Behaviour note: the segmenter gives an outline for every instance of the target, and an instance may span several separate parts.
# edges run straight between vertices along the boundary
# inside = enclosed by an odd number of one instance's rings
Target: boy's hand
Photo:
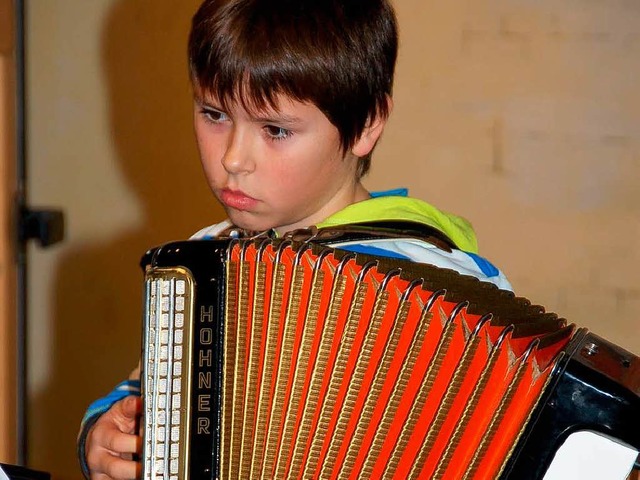
[[[139,454],[141,450],[141,439],[137,434],[138,419],[141,413],[141,398],[134,396],[129,396],[114,404],[107,412],[102,415],[91,429],[86,439],[85,448],[87,464],[91,473],[91,480],[123,480],[140,478],[141,472],[141,464],[131,459],[131,454]]]

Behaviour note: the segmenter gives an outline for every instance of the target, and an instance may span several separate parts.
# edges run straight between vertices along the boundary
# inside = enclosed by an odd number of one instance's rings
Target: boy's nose
[[[222,163],[226,171],[231,174],[239,174],[252,172],[254,168],[254,163],[252,159],[251,146],[249,140],[246,135],[234,130],[229,136],[226,150],[222,159]]]

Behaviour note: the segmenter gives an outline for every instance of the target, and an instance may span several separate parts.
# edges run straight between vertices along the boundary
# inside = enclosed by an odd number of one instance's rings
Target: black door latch
[[[64,216],[62,210],[48,209],[32,209],[24,207],[20,210],[18,222],[18,229],[19,241],[24,244],[31,239],[37,239],[41,247],[47,247],[64,240]]]

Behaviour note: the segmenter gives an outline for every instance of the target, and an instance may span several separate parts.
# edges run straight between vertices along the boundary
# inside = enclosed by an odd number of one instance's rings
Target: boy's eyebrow
[[[258,114],[252,116],[254,122],[265,123],[279,123],[294,124],[303,122],[301,118],[289,115],[279,112],[269,112],[262,115]]]
[[[195,94],[194,95],[194,101],[199,105],[203,107],[207,107],[212,108],[218,110],[220,110],[222,107],[216,103],[210,101],[199,95]]]

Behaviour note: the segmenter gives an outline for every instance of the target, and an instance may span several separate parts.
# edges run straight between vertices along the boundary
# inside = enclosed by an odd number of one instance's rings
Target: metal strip
[[[285,266],[281,261],[281,248],[274,261],[271,294],[268,313],[265,352],[265,357],[263,363],[263,372],[259,392],[253,450],[251,464],[251,474],[250,478],[255,479],[260,478],[265,451],[264,446],[266,441],[267,427],[269,418],[271,393],[271,384],[277,363],[279,358],[277,350],[278,340],[280,336],[280,320],[283,303],[283,290],[275,287],[284,285],[285,273]]]
[[[343,331],[341,335],[341,340],[330,382],[325,397],[322,402],[319,422],[312,439],[309,457],[313,461],[307,462],[302,475],[304,479],[313,478],[326,436],[334,433],[328,431],[333,410],[336,406],[336,400],[340,384],[344,376],[347,360],[352,347],[362,308],[369,286],[363,279],[368,270],[374,267],[376,263],[369,263],[362,268],[357,281],[355,291],[349,307],[348,317]]]
[[[332,344],[334,340],[337,320],[343,302],[346,285],[346,276],[341,273],[345,265],[352,257],[350,256],[341,262],[333,279],[328,313],[324,322],[322,335],[318,352],[318,357],[311,377],[303,415],[300,425],[300,430],[305,435],[299,435],[293,448],[293,457],[291,463],[290,473],[297,478],[302,469],[304,462],[310,460],[304,457],[309,440],[313,435],[313,417],[321,400],[319,396],[323,378],[326,371]]]
[[[387,288],[388,283],[391,278],[398,275],[398,270],[388,273],[377,292],[373,311],[370,319],[365,319],[368,325],[365,335],[349,384],[347,392],[329,447],[321,472],[323,478],[331,474],[343,442],[348,442],[351,438],[345,438],[348,424],[354,412],[355,403],[362,385],[366,371],[371,362],[371,353],[378,336],[382,321],[387,311],[390,294]]]
[[[295,436],[297,429],[296,421],[301,401],[304,402],[303,395],[304,384],[309,370],[314,368],[313,360],[310,355],[317,329],[319,313],[325,278],[325,274],[321,267],[322,260],[330,253],[325,250],[316,260],[313,265],[302,265],[302,267],[313,272],[312,284],[304,319],[303,333],[295,365],[290,400],[286,406],[286,412],[284,418],[284,426],[281,436],[281,443],[275,469],[275,478],[285,478],[290,467],[288,463],[290,459]],[[309,257],[303,257],[311,261]]]
[[[435,352],[430,362],[426,373],[421,383],[412,405],[407,419],[404,424],[398,439],[396,440],[394,449],[385,467],[383,478],[391,478],[398,466],[401,457],[407,445],[410,436],[415,426],[443,362],[455,332],[456,326],[452,319],[455,318],[455,310],[447,322]]]
[[[249,478],[251,469],[251,450],[253,446],[255,429],[256,413],[256,408],[258,397],[258,389],[262,367],[260,363],[261,357],[261,348],[263,343],[264,319],[265,311],[264,307],[265,297],[267,266],[263,260],[260,252],[254,266],[253,305],[251,319],[251,344],[249,352],[248,367],[246,378],[246,388],[245,399],[246,405],[244,410],[243,429],[241,437],[240,467],[238,478]]]
[[[428,304],[423,310],[415,333],[402,366],[395,383],[392,394],[388,402],[374,435],[374,439],[363,464],[360,474],[360,478],[372,478],[373,468],[382,448],[383,443],[387,438],[387,433],[395,416],[400,403],[401,398],[406,390],[408,379],[415,366],[418,357],[422,348],[423,342],[431,324],[432,314]]]
[[[462,480],[466,480],[472,478],[476,475],[479,466],[490,444],[494,437],[507,409],[513,400],[514,395],[526,371],[527,365],[527,358],[529,351],[524,356],[520,358],[514,377],[508,386],[505,394],[496,410],[493,414],[491,421],[483,437],[479,446],[476,450]]]
[[[275,391],[272,399],[264,460],[262,467],[262,477],[271,479],[279,451],[280,436],[284,418],[285,400],[290,372],[292,368],[292,357],[294,346],[297,321],[302,294],[302,289],[304,282],[304,268],[299,261],[300,257],[296,256],[296,262],[294,266],[290,294],[288,298],[284,328],[282,334],[282,346],[280,350],[280,360],[277,371]]]

